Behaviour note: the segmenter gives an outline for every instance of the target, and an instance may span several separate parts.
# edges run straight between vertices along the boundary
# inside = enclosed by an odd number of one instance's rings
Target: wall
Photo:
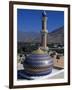
[[[8,75],[9,71],[9,0],[0,0],[0,89],[3,90],[8,90],[9,89],[8,87],[9,81],[8,83],[9,79],[9,73]],[[66,3],[71,5],[71,17],[72,15],[72,0],[25,0],[23,1],[27,1],[33,2],[32,1],[36,2],[34,1],[39,2],[45,2],[48,3],[46,2],[51,3]],[[61,90],[62,88],[62,90],[66,89],[71,90],[72,86],[72,85],[68,86],[63,86],[59,87],[61,86],[58,86],[54,87],[56,86],[51,87],[47,87],[37,88],[31,88],[27,89],[27,88],[24,90],[37,90],[35,89],[41,90],[39,89],[45,90],[43,89],[48,90],[48,89],[53,90]],[[72,25],[71,27],[71,34],[72,32]],[[72,22],[72,16],[71,18],[71,24]],[[71,43],[72,45],[72,41],[71,39]],[[72,34],[71,37],[72,39]],[[71,50],[72,52],[72,47]],[[71,66],[72,69],[72,64]],[[71,79],[72,81],[72,76]],[[70,62],[72,63],[72,61]]]

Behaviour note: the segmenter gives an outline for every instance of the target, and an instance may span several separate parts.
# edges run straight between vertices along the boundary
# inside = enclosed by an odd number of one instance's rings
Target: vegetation
[[[17,44],[20,45],[18,47],[18,51],[17,49],[18,53],[28,54],[37,49],[40,45],[39,43],[24,43],[23,45],[19,44],[21,45]],[[55,44],[51,43],[53,44],[48,44],[49,49],[48,53],[50,51],[56,51],[58,53],[62,53],[63,55],[64,51],[63,45],[59,44]]]
[[[17,46],[21,48],[18,48],[18,51],[17,49],[18,53],[28,54],[35,50],[39,47],[40,44],[38,43],[24,43],[24,45],[22,46]]]

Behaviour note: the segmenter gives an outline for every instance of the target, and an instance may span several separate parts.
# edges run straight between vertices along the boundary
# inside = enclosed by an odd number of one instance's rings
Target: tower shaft
[[[42,17],[42,30],[45,31],[46,31],[47,27],[47,17]]]
[[[47,28],[47,19],[46,15],[43,15],[42,18],[42,25],[41,38],[41,44],[43,48],[47,48],[47,37],[48,33]]]

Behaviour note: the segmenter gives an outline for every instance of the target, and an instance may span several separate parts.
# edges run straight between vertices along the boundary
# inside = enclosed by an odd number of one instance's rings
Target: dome
[[[31,77],[32,76],[36,76],[34,77],[38,76],[42,76],[47,75],[52,72],[53,61],[51,57],[49,56],[47,52],[45,52],[39,48],[37,50],[33,51],[31,55],[30,55],[25,59],[24,64],[23,63],[24,69],[26,74]]]
[[[47,52],[45,52],[39,48],[38,49],[32,52],[32,54],[47,54]]]
[[[42,14],[44,16],[46,16],[46,12],[44,10]]]

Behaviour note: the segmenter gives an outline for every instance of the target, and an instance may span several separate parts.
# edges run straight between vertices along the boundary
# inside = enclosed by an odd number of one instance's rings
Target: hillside
[[[64,43],[64,27],[61,27],[48,34],[48,42],[51,43]]]
[[[40,42],[41,41],[41,37],[40,33],[36,32],[20,32],[19,30],[18,35],[17,41],[20,42]],[[59,27],[61,28],[56,29],[49,33],[48,34],[48,43],[64,43],[64,27]]]

